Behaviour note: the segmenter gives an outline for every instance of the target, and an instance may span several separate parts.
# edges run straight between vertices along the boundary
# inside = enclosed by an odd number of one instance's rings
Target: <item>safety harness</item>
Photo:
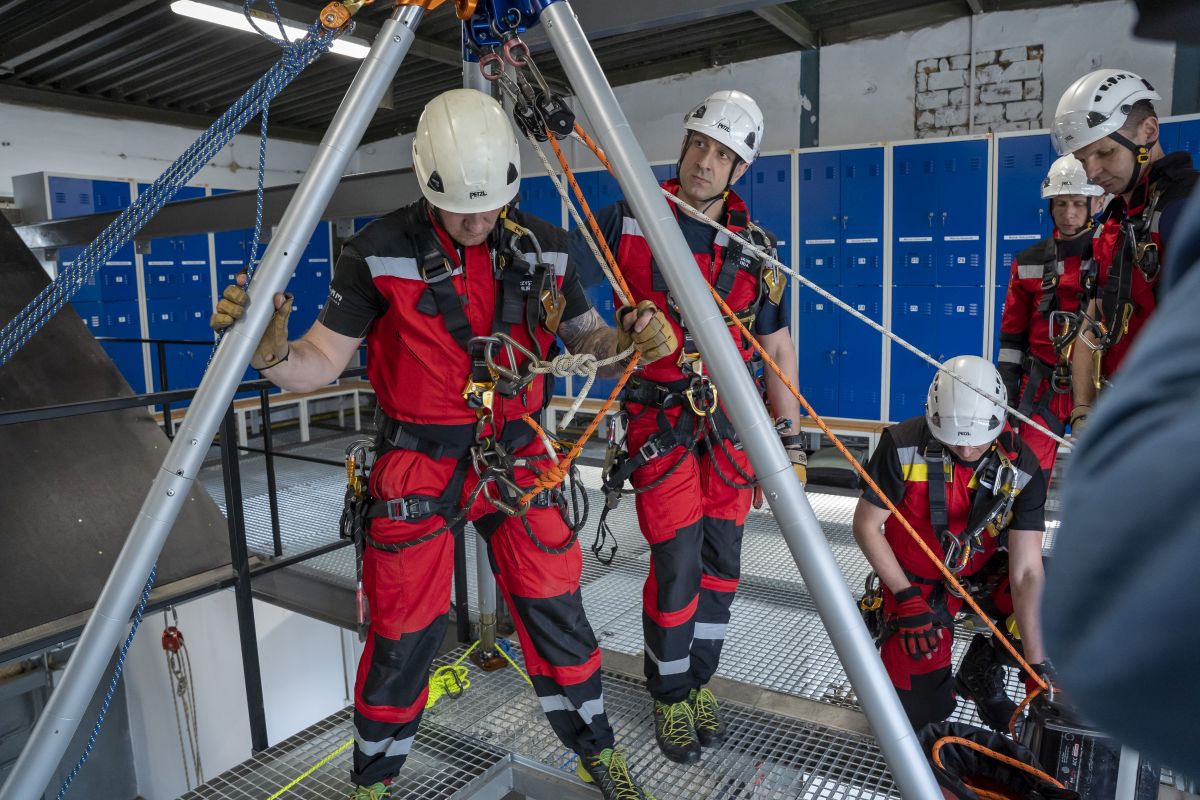
[[[941,545],[944,565],[957,577],[970,565],[975,555],[984,551],[984,534],[998,540],[998,547],[1003,550],[1007,545],[1007,529],[1013,518],[1012,508],[1019,490],[1016,486],[1017,469],[997,441],[976,467],[969,484],[975,491],[966,526],[960,534],[950,531],[946,484],[952,483],[954,463],[947,449],[939,441],[931,438],[922,454],[927,466],[930,523]],[[879,647],[897,630],[894,619],[884,619],[882,608],[883,591],[877,575],[872,571],[867,578],[859,608]],[[917,575],[905,569],[905,574],[910,582],[935,587],[927,600],[939,625],[947,628],[952,621],[947,608],[947,595],[960,596],[941,578],[932,579]],[[987,569],[976,571],[980,579],[963,585],[976,599],[987,596],[999,583],[1002,573]]]
[[[713,453],[722,451],[737,475],[728,477],[714,458],[718,477],[733,488],[746,489],[753,487],[755,479],[736,463],[730,448],[741,449],[734,428],[719,405],[717,388],[704,372],[699,350],[656,262],[651,261],[651,288],[667,297],[667,312],[683,331],[678,365],[686,376],[674,382],[657,382],[637,375],[630,380],[622,397],[623,407],[609,424],[609,446],[601,479],[605,502],[591,550],[602,564],[611,564],[617,550],[615,535],[611,547],[606,544],[611,531],[607,523],[607,515],[618,506],[623,494],[637,494],[657,488],[673,474],[690,454],[705,446]],[[768,266],[748,247],[748,243],[773,253],[775,242],[768,232],[750,222],[743,209],[727,211],[725,226],[739,234],[725,246],[723,261],[712,287],[727,301],[739,272],[748,272],[756,277],[758,289],[752,303],[735,315],[747,329],[753,326],[764,302],[779,303],[787,283],[776,267]],[[659,429],[632,455],[625,447],[629,405],[641,406],[644,413],[653,409]],[[682,447],[673,465],[649,485],[627,490],[623,487],[636,471],[655,459],[673,452]],[[679,407],[679,417],[672,424],[666,411]],[[753,361],[746,363],[753,377],[755,366]],[[744,340],[740,349],[744,351],[750,344]],[[734,326],[733,320],[726,318],[727,325]]]
[[[528,508],[559,508],[573,536],[556,549],[544,546],[523,518],[525,530],[537,546],[548,553],[561,553],[571,548],[587,517],[587,500],[573,479],[569,496],[560,486],[542,490],[525,503],[519,501],[525,491],[513,479],[515,469],[551,456],[515,456],[537,436],[533,427],[519,419],[497,428],[493,408],[496,396],[516,398],[537,376],[521,372],[516,349],[505,346],[498,336],[520,325],[527,332],[531,350],[520,349],[538,361],[554,353],[544,353],[537,331],[555,333],[567,303],[556,282],[553,265],[546,262],[535,234],[502,213],[489,239],[497,294],[492,336],[474,337],[466,311],[466,300],[451,279],[456,270],[433,229],[432,209],[421,202],[401,211],[402,228],[408,232],[420,275],[426,286],[416,305],[418,312],[441,319],[451,337],[470,357],[471,369],[461,396],[478,421],[460,425],[425,425],[393,419],[377,408],[375,439],[356,442],[347,449],[348,483],[340,529],[341,535],[354,541],[359,557],[359,584],[361,597],[361,557],[365,545],[386,552],[395,552],[430,541],[447,532],[461,536],[467,511],[481,494],[498,510],[475,523],[485,537],[498,528],[505,515],[523,517]],[[370,469],[390,450],[415,451],[435,460],[453,458],[457,465],[441,495],[414,494],[391,498],[374,497],[370,487]],[[439,515],[445,523],[429,533],[400,543],[382,542],[370,535],[370,520],[381,519],[417,523]],[[465,503],[461,493],[472,468],[480,481]],[[531,264],[517,245],[527,241],[538,258]],[[552,381],[545,381],[547,396],[552,392]]]

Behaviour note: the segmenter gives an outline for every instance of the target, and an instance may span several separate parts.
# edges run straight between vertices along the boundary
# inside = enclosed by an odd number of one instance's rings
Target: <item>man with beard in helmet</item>
[[[639,524],[651,548],[651,563],[642,598],[646,685],[654,702],[656,742],[669,759],[688,764],[699,760],[703,747],[719,747],[727,732],[714,693],[705,686],[717,668],[739,576],[742,533],[753,495],[753,474],[704,368],[697,349],[629,206],[621,201],[595,215],[637,304],[651,303],[666,310],[681,347],[672,355],[639,371],[624,390],[622,412],[628,419],[626,449],[629,455],[605,473],[605,491],[613,498],[627,479],[633,481]],[[749,243],[773,254],[775,238],[750,220],[749,208],[730,186],[744,174],[760,151],[764,117],[753,99],[738,90],[714,92],[684,117],[684,134],[676,177],[661,186],[697,210],[696,215],[669,202],[701,272],[793,382],[796,378],[797,360],[783,307],[785,276],[748,248]],[[767,399],[780,424],[780,434],[800,480],[805,481],[806,457],[799,430],[799,403],[776,375],[765,372]],[[579,231],[572,234],[572,254],[597,269]],[[754,351],[730,321],[726,323],[747,363]],[[733,237],[706,224],[705,219],[718,221],[734,233]]]
[[[346,244],[335,266],[328,303],[317,323],[298,341],[286,340],[290,297],[275,295],[276,310],[251,364],[288,391],[309,391],[337,378],[365,336],[370,349],[368,374],[382,411],[371,477],[362,571],[371,623],[355,686],[353,800],[382,800],[409,753],[427,699],[429,666],[441,646],[449,611],[454,541],[467,519],[486,540],[498,586],[510,605],[529,675],[548,720],[563,744],[579,754],[579,777],[598,786],[606,800],[653,800],[638,786],[612,736],[601,687],[599,646],[583,610],[580,592],[581,551],[560,510],[559,489],[542,490],[522,515],[508,516],[475,491],[483,478],[478,463],[503,464],[509,481],[530,487],[546,454],[523,415],[538,415],[546,399],[544,376],[507,391],[482,366],[475,339],[503,333],[547,359],[557,336],[573,351],[608,357],[633,345],[648,363],[676,349],[663,313],[648,305],[624,317],[621,331],[607,327],[587,299],[566,251],[565,232],[508,206],[520,184],[519,150],[510,122],[498,102],[477,90],[458,89],[441,94],[425,107],[413,143],[414,168],[424,199],[376,220]],[[244,289],[228,286],[212,322],[218,330],[234,323],[248,302]]]
[[[1197,174],[1187,153],[1164,154],[1158,142],[1159,124],[1153,102],[1162,98],[1147,80],[1127,70],[1105,69],[1086,74],[1070,85],[1058,103],[1052,130],[1060,154],[1072,153],[1083,164],[1089,179],[1116,197],[1103,212],[1093,244],[1096,272],[1083,280],[1088,301],[1077,331],[1080,340],[1072,355],[1074,407],[1069,419],[1075,436],[1080,434],[1100,387],[1116,373],[1128,349],[1156,307],[1158,287],[1164,264],[1170,261],[1170,239],[1186,199],[1195,185]]]
[[[1073,407],[1071,392],[1071,324],[1062,322],[1078,313],[1082,291],[1080,266],[1091,261],[1091,236],[1093,229],[1093,204],[1104,190],[1089,181],[1082,165],[1074,156],[1065,155],[1052,165],[1042,185],[1041,196],[1048,201],[1050,216],[1055,226],[1051,236],[1018,254],[1013,263],[1001,323],[999,369],[1009,396],[1017,410],[1061,436]],[[1037,456],[1048,483],[1057,455],[1057,442],[1031,426],[1023,426],[1020,434]]]
[[[960,356],[946,361],[929,387],[925,415],[900,422],[884,431],[866,470],[875,483],[1002,630],[1015,621],[1025,659],[1043,674],[1048,671],[1042,643],[1039,608],[1044,582],[1042,561],[1045,485],[1038,462],[1029,446],[1005,427],[1007,394],[996,367],[978,356]],[[914,729],[946,719],[956,708],[955,681],[950,668],[955,617],[965,602],[949,591],[941,573],[865,480],[853,519],[853,534],[881,584],[882,599],[879,641],[883,663]],[[1003,669],[997,666],[978,676],[980,684],[957,687],[975,700],[985,724],[1005,728],[1016,706],[1003,692]],[[999,398],[999,404],[959,383],[952,375]],[[981,635],[971,649],[992,647]],[[1026,675],[1026,690],[1037,683]]]

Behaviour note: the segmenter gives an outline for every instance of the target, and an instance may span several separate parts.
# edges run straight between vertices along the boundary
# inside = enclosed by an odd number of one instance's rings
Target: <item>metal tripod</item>
[[[804,493],[715,304],[708,292],[672,213],[658,190],[649,166],[567,0],[510,2],[482,0],[473,23],[495,30],[514,17],[500,12],[522,6],[526,23],[541,16],[551,42],[615,170],[617,178],[691,330],[812,597],[904,798],[941,798],[941,794]],[[426,8],[420,5],[399,5],[380,32],[349,89],[273,238],[249,290],[252,300],[244,318],[225,335],[183,421],[100,596],[60,684],[51,697],[0,794],[0,800],[29,800],[40,797],[65,751],[127,625],[148,574],[190,490],[237,385],[273,311],[272,296],[283,289],[379,103],[407,53]]]

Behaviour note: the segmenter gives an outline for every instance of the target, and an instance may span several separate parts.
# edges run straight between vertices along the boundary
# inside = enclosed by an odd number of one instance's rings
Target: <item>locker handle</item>
[[[835,349],[828,352],[827,355],[829,359],[830,365],[834,364],[834,360],[838,353],[839,352]]]
[[[842,226],[843,230],[847,228],[848,224],[848,215],[843,215],[842,218]]]
[[[930,211],[929,216],[929,227],[932,228],[934,217],[934,213]]]
[[[943,211],[945,212],[942,212],[942,226],[945,227],[948,216],[948,212]]]

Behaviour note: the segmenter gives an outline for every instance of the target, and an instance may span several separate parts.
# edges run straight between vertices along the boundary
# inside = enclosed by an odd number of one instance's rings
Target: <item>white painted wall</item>
[[[970,22],[963,18],[939,26],[822,48],[821,57],[820,145],[834,145],[909,139],[914,137],[914,66],[918,60],[969,52]],[[1132,3],[1116,0],[1082,7],[1068,5],[1039,9],[987,13],[975,17],[975,51],[1044,43],[1044,121],[1050,121],[1060,96],[1073,80],[1091,70],[1102,67],[1131,69],[1149,80],[1164,97],[1157,110],[1163,117],[1171,113],[1171,93],[1174,71],[1174,45],[1135,39],[1131,33],[1136,13]]]
[[[714,91],[725,88],[742,90],[752,95],[764,110],[765,121],[764,150],[776,150],[799,146],[800,82],[800,58],[798,53],[790,53],[701,71],[617,87],[615,94],[649,161],[675,161],[682,138],[682,119],[684,114]],[[362,146],[358,149],[351,164],[351,173],[403,168],[411,165],[411,134]],[[599,165],[582,145],[569,143],[566,152],[571,163],[582,168],[593,168]],[[529,174],[545,172],[541,162],[522,139],[522,169]],[[572,98],[571,102],[586,130],[595,130],[581,113],[578,102]],[[553,154],[547,147],[547,154],[556,165]]]
[[[254,602],[269,743],[273,745],[348,705],[357,653],[357,638],[338,628],[258,601]],[[178,607],[179,622],[192,660],[201,755],[205,777],[209,779],[251,757],[251,746],[240,648],[233,592],[225,590]],[[145,619],[130,651],[125,671],[131,735],[139,792],[147,800],[171,800],[187,791],[165,656],[159,640],[164,626],[161,612]],[[347,661],[343,665],[343,636]]]
[[[59,174],[154,180],[202,133],[199,129],[78,114],[23,105],[0,104],[0,196],[11,196],[13,175],[42,171]],[[258,137],[239,134],[192,181],[223,188],[250,189],[257,185]],[[297,183],[308,166],[317,148],[308,144],[273,139],[268,144],[266,185]]]

